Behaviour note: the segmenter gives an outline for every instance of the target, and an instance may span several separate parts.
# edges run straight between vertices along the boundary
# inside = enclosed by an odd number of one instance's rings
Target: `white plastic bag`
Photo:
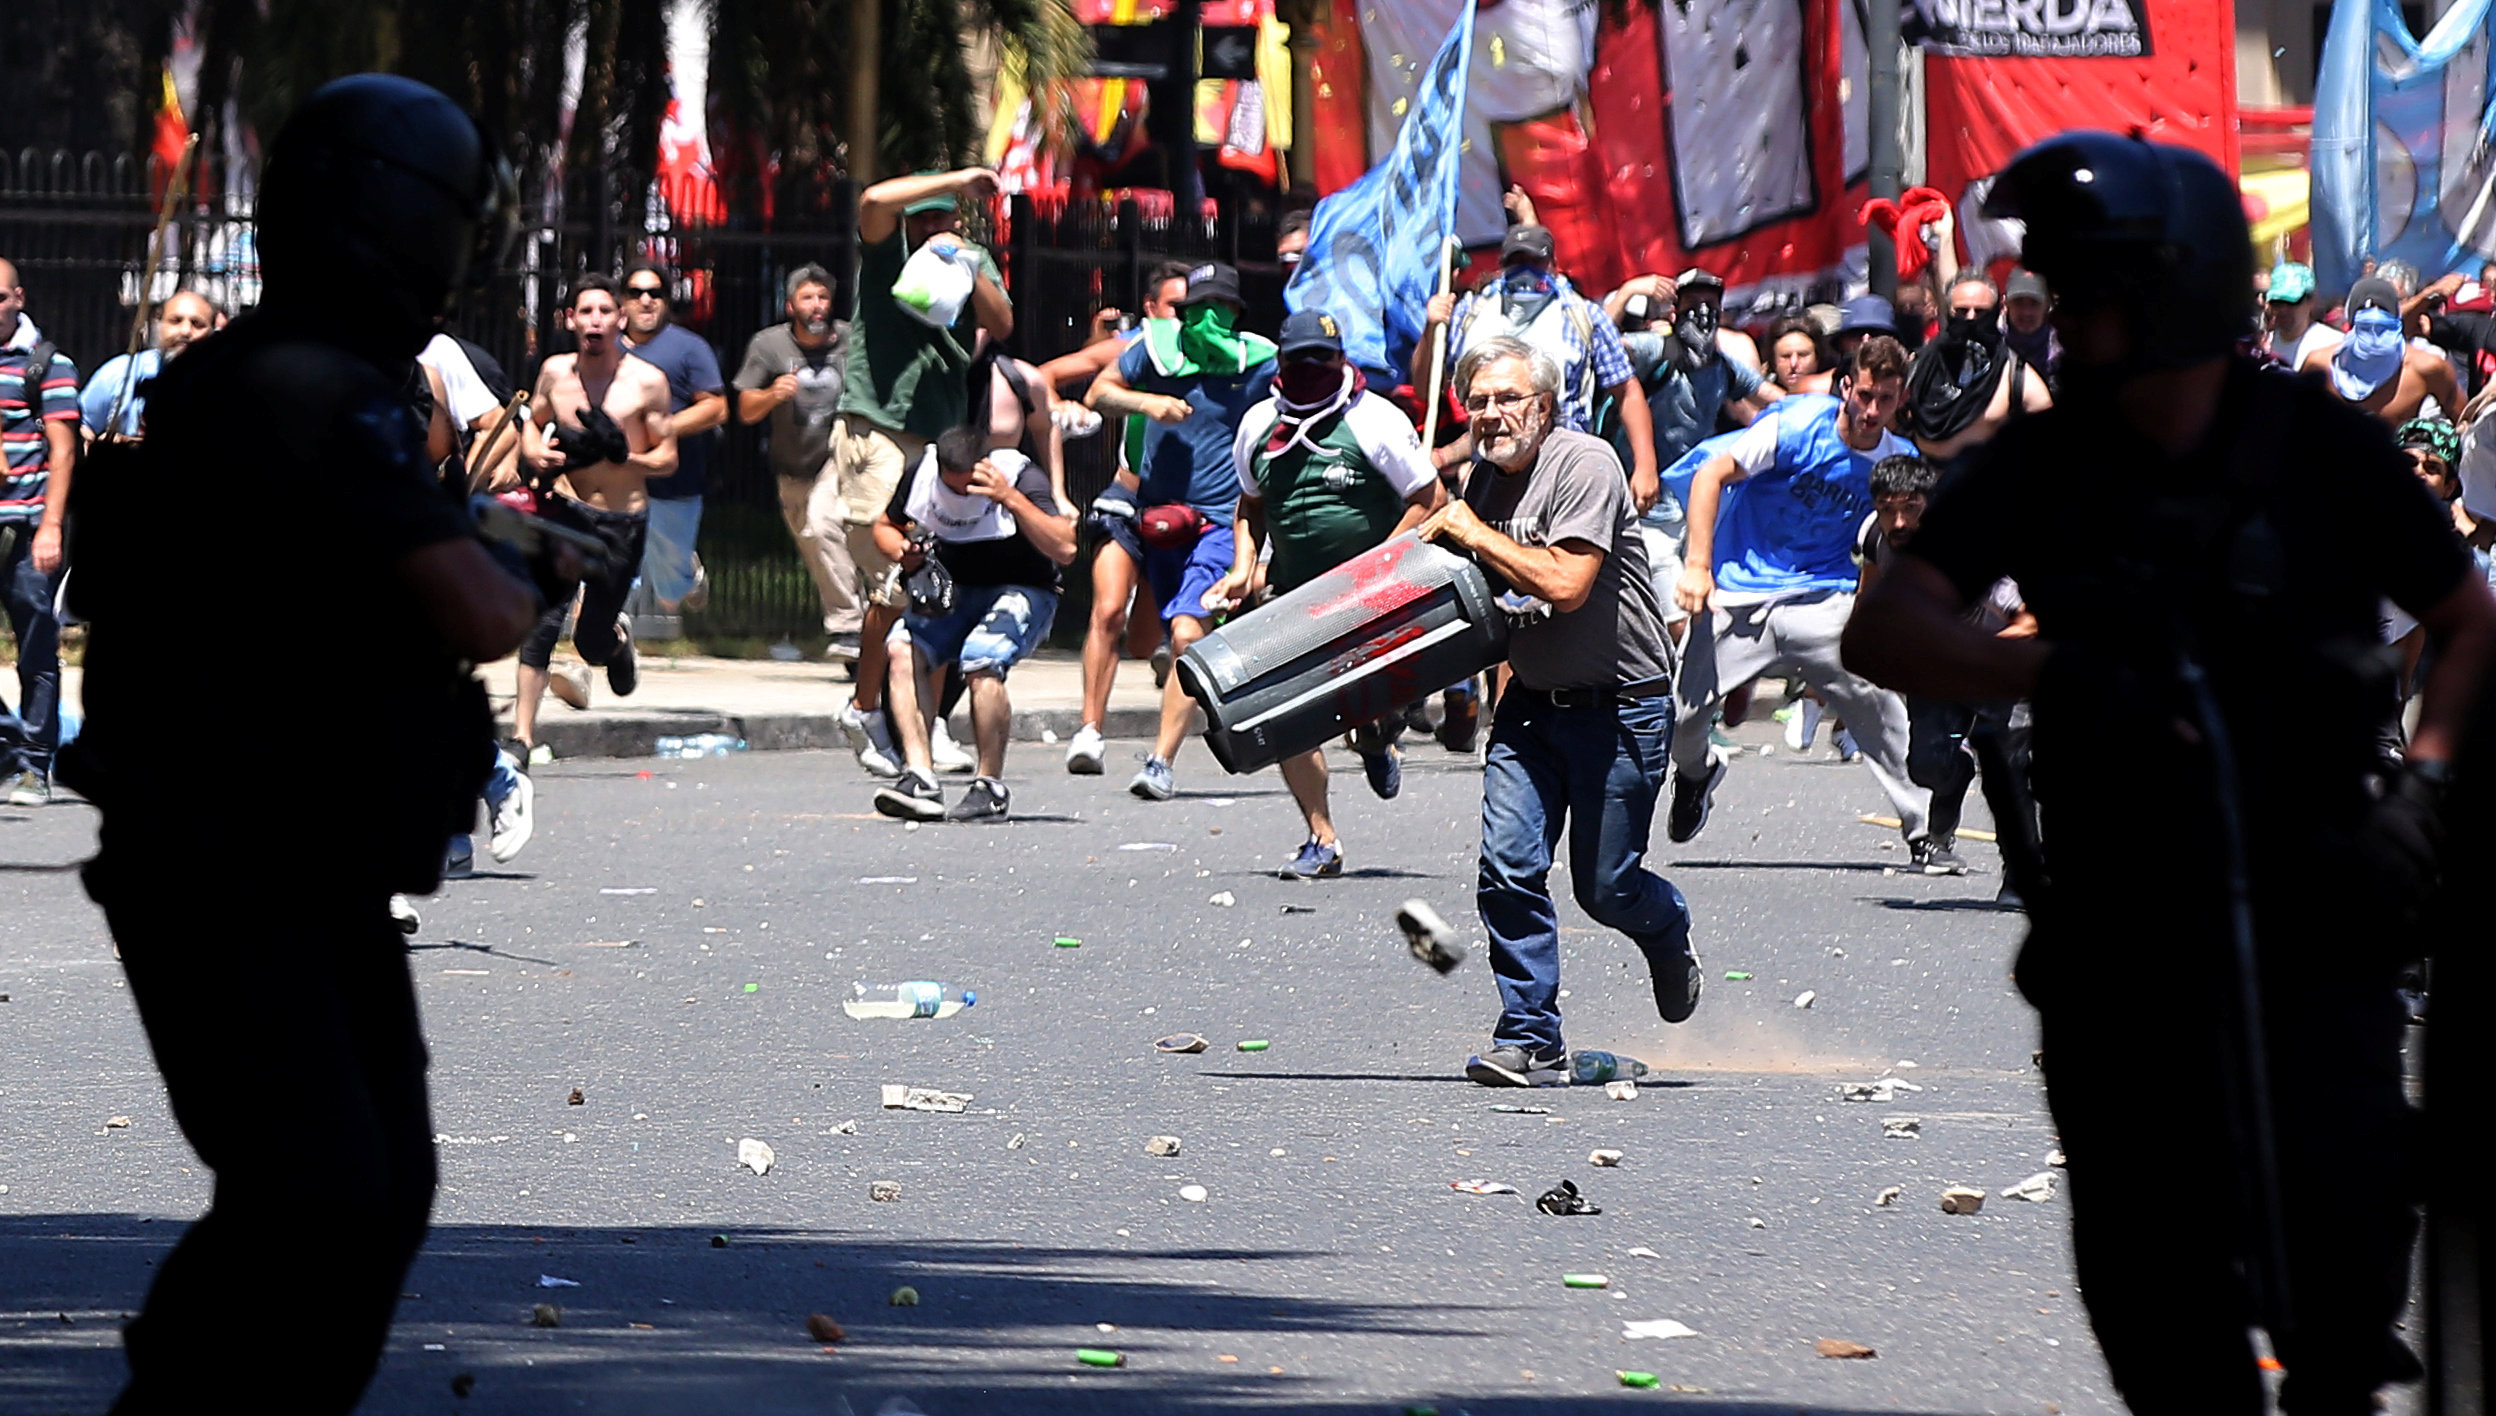
[[[975,249],[940,237],[923,245],[908,258],[891,292],[896,305],[912,318],[936,328],[950,328],[958,318],[973,289],[977,269]]]

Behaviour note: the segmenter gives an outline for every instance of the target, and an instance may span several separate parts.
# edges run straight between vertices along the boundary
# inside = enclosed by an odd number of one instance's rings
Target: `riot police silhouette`
[[[115,1412],[214,1409],[344,1413],[358,1402],[385,1341],[405,1271],[425,1236],[435,1180],[424,1043],[390,893],[436,886],[447,832],[471,819],[491,747],[491,722],[472,665],[511,652],[542,608],[536,594],[480,544],[465,506],[436,483],[406,391],[412,358],[498,235],[508,189],[488,141],[443,95],[404,79],[369,74],[330,84],[308,98],[274,141],[259,208],[265,301],[198,345],[151,384],[146,442],[77,479],[72,603],[89,619],[85,730],[60,775],[102,810],[101,848],[84,877],[110,926],[177,1121],[216,1181],[211,1207],[161,1262],[144,1309],[125,1329],[130,1378]],[[363,685],[355,716],[292,711],[285,655],[354,653]],[[239,750],[280,767],[266,791],[201,792],[203,756]],[[227,608],[229,633],[201,635],[194,606],[204,592]],[[320,1137],[320,1163],[302,1158],[304,1135]]]

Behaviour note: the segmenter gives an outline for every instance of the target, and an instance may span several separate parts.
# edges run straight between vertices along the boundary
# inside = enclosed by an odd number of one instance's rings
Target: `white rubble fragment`
[[[1999,1192],[2002,1198],[2041,1203],[2052,1199],[2056,1190],[2055,1176],[2051,1170],[2038,1172]]]
[[[752,1170],[757,1176],[767,1174],[776,1162],[776,1156],[772,1147],[764,1141],[749,1137],[739,1140],[737,1148],[737,1164]]]

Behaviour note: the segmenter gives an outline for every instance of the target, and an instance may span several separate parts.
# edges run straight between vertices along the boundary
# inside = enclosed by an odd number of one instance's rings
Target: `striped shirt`
[[[0,477],[0,522],[31,522],[41,518],[49,482],[49,452],[43,422],[79,422],[78,372],[69,357],[55,352],[48,369],[33,374],[34,394],[29,398],[28,349],[0,348],[0,453],[5,453],[5,475]]]

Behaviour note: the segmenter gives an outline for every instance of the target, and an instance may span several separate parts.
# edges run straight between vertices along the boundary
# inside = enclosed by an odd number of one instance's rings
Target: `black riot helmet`
[[[517,211],[510,173],[476,123],[443,94],[418,82],[382,73],[340,78],[318,89],[293,112],[273,144],[260,195],[258,243],[271,301],[299,309],[350,308],[367,342],[384,351],[412,356],[436,330],[452,299],[472,278],[481,280],[499,260]]]
[[[2192,149],[2099,131],[2074,131],[2041,141],[2018,153],[1996,178],[1983,206],[1989,216],[2020,219],[2026,227],[2021,264],[2046,278],[2062,307],[2076,314],[2113,303],[2125,311],[2133,338],[2123,373],[2178,367],[2229,354],[2251,325],[2253,258],[2249,231],[2237,187],[2211,159]]]

